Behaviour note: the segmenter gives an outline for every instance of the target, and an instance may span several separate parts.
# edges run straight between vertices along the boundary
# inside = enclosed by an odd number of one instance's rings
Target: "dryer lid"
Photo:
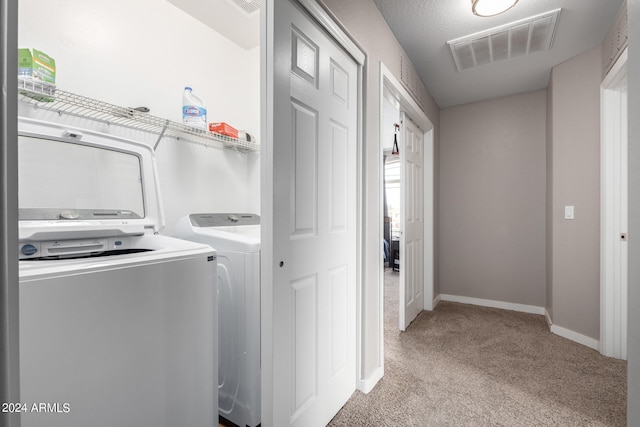
[[[153,150],[148,145],[102,133],[87,130],[73,129],[63,125],[24,118],[19,118],[18,146],[20,166],[19,171],[19,198],[20,240],[35,239],[45,234],[50,238],[73,238],[75,234],[118,235],[144,234],[145,230],[157,232],[165,225],[157,182],[157,172]]]

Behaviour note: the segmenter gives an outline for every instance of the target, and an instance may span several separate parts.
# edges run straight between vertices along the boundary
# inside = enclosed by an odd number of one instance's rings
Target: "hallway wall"
[[[440,252],[440,290],[441,294],[484,299],[541,307],[545,305],[546,261],[545,256],[546,90],[540,90],[522,94],[443,109],[440,118],[441,129],[439,190],[440,234],[438,245]]]
[[[551,162],[548,166],[548,178],[551,182],[549,214],[547,221],[550,231],[549,286],[552,309],[550,313],[554,325],[599,341],[600,266],[600,84],[602,80],[602,52],[599,46],[562,63],[552,69],[550,97],[550,125],[551,140],[549,145]],[[575,220],[564,220],[564,209],[566,205],[575,206]]]
[[[440,171],[440,274],[439,281],[441,294],[485,299],[546,308],[557,332],[575,333],[580,342],[596,347],[599,339],[600,265],[600,84],[602,79],[601,50],[600,46],[553,67],[548,89],[544,90],[449,108],[441,110]],[[564,220],[564,209],[566,205],[575,206],[575,220]]]

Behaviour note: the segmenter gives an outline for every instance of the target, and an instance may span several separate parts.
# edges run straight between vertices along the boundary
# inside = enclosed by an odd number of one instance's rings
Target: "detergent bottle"
[[[191,87],[185,87],[183,95],[182,116],[183,124],[202,129],[207,129],[206,107],[204,101],[199,97],[193,93]]]

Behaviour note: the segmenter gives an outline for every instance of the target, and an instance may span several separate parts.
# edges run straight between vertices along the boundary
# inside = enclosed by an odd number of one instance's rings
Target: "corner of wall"
[[[368,377],[363,379],[359,379],[357,385],[357,389],[363,393],[367,394],[372,391],[384,375],[384,367],[381,366],[376,368],[370,373]]]

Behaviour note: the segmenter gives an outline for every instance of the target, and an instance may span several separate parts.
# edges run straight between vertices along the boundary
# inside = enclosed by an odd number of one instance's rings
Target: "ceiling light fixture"
[[[482,17],[487,17],[497,15],[506,11],[514,6],[519,0],[472,0],[472,10],[475,15]]]

